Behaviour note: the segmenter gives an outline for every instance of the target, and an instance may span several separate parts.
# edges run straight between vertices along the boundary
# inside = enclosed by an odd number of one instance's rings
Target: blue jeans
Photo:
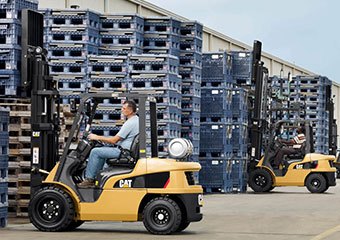
[[[120,150],[118,148],[112,147],[99,147],[91,150],[86,169],[85,176],[86,178],[91,179],[95,179],[99,171],[102,170],[107,159],[114,158],[118,158],[120,154]]]

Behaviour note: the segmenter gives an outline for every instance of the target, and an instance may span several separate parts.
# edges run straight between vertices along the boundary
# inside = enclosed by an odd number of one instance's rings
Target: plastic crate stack
[[[144,20],[144,35],[143,52],[150,54],[170,54],[179,57],[180,53],[180,34],[181,22],[172,18],[168,17],[146,17]]]
[[[232,139],[231,143],[232,147],[232,157],[231,155],[232,167],[231,177],[233,184],[233,191],[242,192],[246,192],[247,182],[247,170],[248,148],[248,114],[249,116],[248,107],[248,93],[246,89],[240,88],[233,88],[232,91]]]
[[[232,51],[230,53],[232,57],[232,75],[234,80],[236,84],[241,85],[251,85],[252,62],[252,52],[246,51]]]
[[[105,14],[100,17],[100,35],[99,50],[99,54],[104,55],[125,55],[133,53],[136,54],[140,54],[143,52],[144,32],[144,18],[137,15],[111,15]]]
[[[64,95],[63,103],[69,103],[69,99],[86,91],[88,80],[88,63],[87,56],[93,54],[98,54],[99,36],[99,14],[88,10],[54,10],[48,9],[40,11],[44,13],[44,41],[45,47],[48,51],[48,55],[50,67],[50,75],[58,81],[58,85],[62,95]]]
[[[180,32],[180,53],[179,60],[180,58],[179,73],[182,78],[182,126],[181,133],[182,137],[189,139],[192,141],[194,148],[193,154],[191,156],[191,161],[195,161],[198,162],[199,156],[200,126],[201,98],[201,87],[202,65],[202,42],[203,26],[197,22],[182,22]]]
[[[33,0],[1,0],[0,3],[0,95],[5,96],[16,96],[21,82],[20,74],[21,62],[21,38],[22,34],[21,21],[21,9],[37,9],[38,5],[38,2]]]
[[[326,87],[331,85],[333,83],[327,77],[321,76],[295,76],[289,84],[286,78],[282,79],[283,91],[290,99],[290,106],[294,102],[299,102],[305,105],[304,111],[296,112],[290,112],[290,115],[284,117],[290,119],[303,119],[310,120],[313,128],[314,144],[314,148],[315,152],[328,154],[329,150],[328,148],[329,144],[329,132],[328,128],[329,118],[329,113],[326,109]],[[272,85],[274,89],[279,89],[281,78],[274,76],[276,77],[272,77]]]
[[[199,174],[199,181],[208,193],[216,189],[221,189],[222,192],[232,192],[231,167],[231,162],[226,159],[230,158],[232,150],[231,139],[232,135],[230,122],[231,122],[232,113],[231,109],[232,93],[231,65],[227,65],[228,54],[225,52],[221,53],[204,53],[202,57],[202,76],[201,103],[200,154],[199,160],[202,168]]]
[[[9,120],[9,113],[6,109],[0,108],[0,228],[1,228],[5,227],[7,223],[8,209],[8,161],[9,141],[9,134],[8,130]]]
[[[144,89],[155,91],[155,95],[157,102],[157,114],[159,154],[163,155],[167,153],[167,147],[170,140],[174,138],[180,137],[181,131],[181,81],[178,72],[179,61],[177,57],[171,55],[163,54],[156,55],[154,54],[140,54],[142,55],[131,54],[129,57],[129,70],[128,89],[131,90],[146,90]]]

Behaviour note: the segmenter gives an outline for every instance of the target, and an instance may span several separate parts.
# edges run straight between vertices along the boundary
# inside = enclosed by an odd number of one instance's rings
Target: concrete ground
[[[157,236],[149,234],[145,229],[142,223],[89,222],[84,224],[78,229],[72,232],[52,233],[39,232],[30,224],[21,224],[10,222],[7,228],[0,230],[0,240],[6,240],[23,239],[28,240],[45,239],[54,240],[67,239],[71,240],[102,239],[195,239],[231,239],[275,240],[292,239],[305,240],[309,239],[314,240],[326,239],[331,240],[340,240],[340,181],[337,187],[330,188],[326,194],[311,194],[304,188],[293,187],[277,188],[270,194],[256,194],[249,190],[247,194],[215,194],[205,195],[203,213],[205,218],[200,222],[191,224],[183,233],[170,236]]]

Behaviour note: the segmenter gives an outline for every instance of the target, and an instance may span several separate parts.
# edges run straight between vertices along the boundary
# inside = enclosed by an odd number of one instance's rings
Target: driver
[[[280,142],[284,144],[286,144],[286,146],[283,146],[276,155],[274,160],[273,167],[275,168],[279,168],[279,166],[282,160],[284,155],[288,155],[295,154],[301,152],[303,143],[306,141],[305,133],[304,128],[301,127],[297,129],[297,136],[289,140],[279,139]]]
[[[127,121],[123,125],[120,130],[115,136],[111,137],[100,136],[95,134],[89,134],[88,139],[98,141],[105,143],[114,145],[118,145],[125,149],[130,149],[132,143],[135,136],[139,134],[139,118],[136,114],[137,107],[135,102],[129,100],[124,102],[121,109],[122,113],[127,119]],[[121,152],[118,147],[112,146],[105,146],[101,147],[98,147],[91,150],[86,168],[85,175],[85,180],[77,185],[78,187],[85,188],[90,188],[95,186],[95,178],[99,171],[103,169],[106,159],[115,158],[119,158]]]

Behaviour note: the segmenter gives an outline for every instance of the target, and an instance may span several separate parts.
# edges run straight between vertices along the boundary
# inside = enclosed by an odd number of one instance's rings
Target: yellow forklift
[[[58,136],[60,129],[58,108],[59,94],[56,81],[49,77],[45,52],[42,47],[42,15],[26,9],[23,13],[23,50],[24,54],[22,71],[24,78],[24,85],[28,96],[32,101],[32,126],[31,146],[32,150],[31,197],[28,210],[30,220],[37,229],[51,232],[72,230],[78,227],[85,221],[120,221],[127,222],[142,221],[149,232],[155,234],[169,234],[182,231],[188,227],[191,222],[200,221],[202,217],[201,209],[203,201],[203,188],[195,183],[194,175],[201,169],[200,163],[185,162],[192,151],[192,144],[186,139],[173,139],[169,145],[169,157],[163,158],[158,158],[156,100],[147,94],[139,93],[125,93],[117,92],[86,94],[82,96],[75,115],[73,124],[61,157],[58,153]],[[84,171],[90,151],[95,147],[99,147],[100,143],[87,140],[97,107],[104,99],[121,101],[121,98],[135,100],[138,104],[139,126],[139,136],[135,138],[130,149],[123,149],[120,159],[107,159],[108,168],[101,171],[97,177],[95,187],[88,189],[80,188],[76,185],[84,179]],[[86,123],[85,129],[80,131],[81,123]],[[72,149],[72,143],[77,143],[76,148]]]
[[[277,106],[268,108],[271,104],[268,100],[268,96],[274,97],[269,85],[268,72],[261,60],[261,53],[262,43],[255,40],[253,51],[253,62],[252,81],[255,86],[254,97],[251,102],[253,108],[251,126],[249,159],[248,166],[248,185],[256,192],[268,192],[272,190],[276,187],[285,186],[306,186],[309,191],[313,193],[320,193],[324,192],[331,186],[336,186],[335,176],[336,168],[333,166],[335,158],[333,155],[326,155],[314,153],[312,128],[310,122],[306,120],[281,120],[269,126],[268,121],[268,115],[271,115],[273,111],[278,111],[281,116],[283,112],[288,112],[288,117],[290,111],[300,111],[301,108],[300,103],[292,103],[285,107],[281,104]],[[306,141],[300,154],[286,156],[282,159],[280,168],[273,168],[273,161],[276,155],[284,145],[280,142],[279,137],[286,126],[288,133],[292,128],[296,128],[299,126],[305,127]],[[283,89],[283,82],[281,82],[280,93],[278,97],[278,103],[282,103]],[[328,100],[327,111],[331,111],[330,91],[330,87],[327,91]],[[335,140],[330,145],[332,149],[336,149]]]
[[[326,155],[314,153],[313,144],[313,138],[312,127],[309,121],[305,120],[298,121],[282,120],[275,124],[271,133],[268,146],[265,150],[264,155],[253,170],[249,174],[248,185],[256,192],[268,192],[276,187],[285,186],[306,186],[311,193],[323,193],[331,186],[336,186],[336,177],[335,179],[336,168],[332,166],[335,159],[334,155]],[[306,140],[302,146],[300,152],[292,155],[284,156],[278,169],[273,167],[273,160],[282,147],[287,147],[280,141],[280,137],[283,132],[292,132],[291,129],[296,128],[301,125],[305,129]]]

